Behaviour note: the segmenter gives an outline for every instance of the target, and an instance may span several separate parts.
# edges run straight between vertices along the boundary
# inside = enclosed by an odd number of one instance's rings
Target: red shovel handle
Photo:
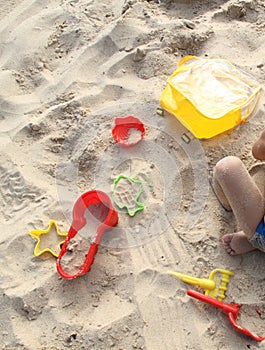
[[[238,309],[241,307],[237,304],[234,304],[234,305],[222,302],[211,297],[205,295],[194,290],[189,289],[187,292],[188,295],[193,297],[199,300],[209,304],[215,307],[220,309],[226,313],[230,313],[233,315],[234,319],[237,319],[238,313]]]

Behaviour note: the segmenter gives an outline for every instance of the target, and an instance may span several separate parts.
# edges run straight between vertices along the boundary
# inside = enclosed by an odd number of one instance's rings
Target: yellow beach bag
[[[168,83],[162,94],[160,101],[160,106],[173,115],[196,137],[201,139],[213,137],[230,129],[245,121],[253,111],[256,105],[262,87],[249,75],[233,65],[229,61],[222,59],[205,59],[194,56],[186,56],[180,61],[176,70],[168,79]]]

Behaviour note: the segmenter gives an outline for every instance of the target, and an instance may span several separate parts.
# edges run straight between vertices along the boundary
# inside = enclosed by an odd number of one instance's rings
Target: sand
[[[213,268],[223,268],[235,272],[228,286],[226,302],[241,304],[239,323],[265,338],[264,253],[257,251],[238,257],[228,256],[220,242],[220,236],[238,230],[233,214],[224,211],[209,188],[208,174],[218,160],[227,155],[238,155],[249,169],[259,162],[252,157],[251,146],[264,127],[264,94],[260,99],[256,113],[240,126],[224,134],[205,141],[196,140],[171,114],[159,115],[156,110],[168,77],[175,69],[180,58],[189,54],[201,57],[226,58],[264,84],[265,68],[265,5],[263,0],[182,0],[129,0],[100,1],[76,0],[19,0],[1,1],[0,26],[0,145],[1,204],[0,273],[0,348],[33,350],[94,349],[198,350],[203,349],[264,349],[265,345],[240,334],[233,330],[225,314],[186,295],[189,286],[167,274],[168,269],[199,277],[207,277]],[[139,199],[146,207],[131,218],[124,209],[118,209],[119,225],[104,236],[90,272],[74,280],[65,280],[57,274],[55,258],[46,254],[36,258],[33,253],[36,242],[29,234],[31,230],[48,228],[50,218],[56,221],[61,232],[67,232],[72,222],[71,210],[80,194],[92,189],[99,189],[111,195],[114,179],[121,173],[143,182],[143,192]],[[114,118],[132,115],[143,121],[146,128],[144,139],[135,146],[124,148],[115,143],[111,134]],[[181,137],[184,131],[191,140],[188,144]]]

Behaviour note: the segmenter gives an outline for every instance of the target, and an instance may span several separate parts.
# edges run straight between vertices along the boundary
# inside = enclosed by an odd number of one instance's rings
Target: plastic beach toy
[[[258,83],[252,77],[224,59],[205,59],[193,56],[187,56],[180,60],[177,68],[173,74],[168,78],[168,83],[161,96],[159,105],[173,115],[190,131],[198,138],[210,138],[233,128],[241,123],[245,122],[255,108],[262,86]]]
[[[121,209],[126,208],[129,215],[134,216],[138,212],[144,209],[144,204],[138,201],[139,197],[141,196],[142,190],[142,181],[131,178],[121,173],[114,181],[113,192],[113,199],[116,205]]]
[[[113,208],[111,200],[107,194],[98,190],[92,190],[81,195],[74,205],[72,213],[73,219],[71,226],[68,232],[67,237],[63,245],[57,261],[57,268],[58,272],[63,278],[72,279],[85,274],[89,271],[96,255],[101,238],[104,233],[109,230],[118,223],[118,215],[115,209]],[[86,235],[88,231],[92,232],[92,237],[88,238]]]
[[[61,247],[64,242],[65,238],[67,235],[67,233],[63,233],[59,232],[59,230],[57,224],[54,220],[50,220],[48,228],[45,230],[33,230],[29,232],[30,235],[37,240],[37,243],[34,250],[34,255],[38,257],[39,256],[45,253],[49,253],[54,256],[58,257]],[[51,247],[52,243],[51,235],[53,232],[53,227],[56,231],[57,238],[56,240],[57,242],[56,247]],[[42,243],[44,239],[48,241],[49,242],[45,243],[49,247],[42,248]]]
[[[236,323],[238,316],[239,309],[241,306],[237,304],[232,305],[215,299],[211,297],[205,295],[193,290],[189,289],[187,292],[188,295],[208,304],[220,309],[224,312],[228,314],[228,316],[229,320],[233,327],[237,332],[242,333],[250,337],[259,342],[265,340],[265,338],[256,335],[251,332],[245,328],[241,326]]]
[[[234,275],[234,273],[227,270],[221,269],[215,269],[211,271],[208,279],[206,278],[198,278],[183,274],[178,272],[168,271],[168,272],[184,282],[192,285],[196,285],[206,290],[204,294],[211,297],[222,301],[225,297],[225,293],[227,289],[227,285],[229,281],[229,277]]]
[[[120,118],[115,118],[114,123],[115,121],[115,125],[112,130],[112,134],[115,141],[124,146],[131,146],[136,144],[141,141],[144,136],[145,132],[145,128],[143,124],[139,119],[132,116],[126,116],[128,117]]]

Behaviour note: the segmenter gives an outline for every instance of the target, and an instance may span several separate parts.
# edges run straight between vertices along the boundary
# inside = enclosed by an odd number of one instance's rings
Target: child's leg
[[[252,153],[254,157],[255,158],[261,160],[265,160],[265,130],[264,130],[258,139],[257,139],[252,148]]]
[[[263,219],[265,208],[264,199],[248,172],[239,158],[230,156],[223,159],[216,164],[213,175],[213,185],[219,198],[223,203],[231,208],[243,231],[241,232],[230,235],[225,235],[223,238],[224,245],[229,254],[238,254],[253,250],[253,246],[247,241],[252,238],[259,223]]]
[[[213,177],[213,178],[209,180],[210,182],[210,184],[216,196],[223,208],[227,211],[232,211],[232,210],[228,201],[217,179],[216,172],[218,171],[214,170]]]

